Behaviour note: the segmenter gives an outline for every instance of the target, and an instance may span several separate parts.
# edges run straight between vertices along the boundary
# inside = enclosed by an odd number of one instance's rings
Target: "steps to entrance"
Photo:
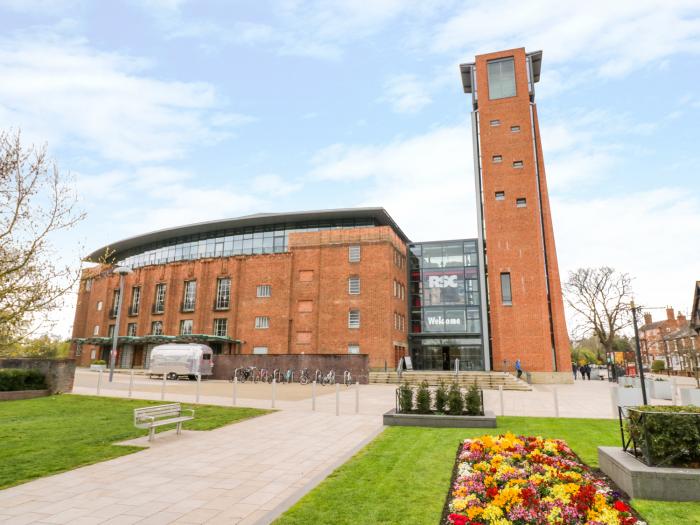
[[[527,391],[532,390],[530,385],[509,373],[503,372],[470,371],[454,372],[428,371],[404,371],[400,377],[394,370],[389,372],[369,372],[369,382],[376,384],[396,384],[404,382],[414,385],[419,384],[423,381],[427,381],[430,386],[437,386],[442,380],[446,385],[456,381],[460,386],[467,387],[476,383],[480,389],[497,390],[501,385],[504,390]]]

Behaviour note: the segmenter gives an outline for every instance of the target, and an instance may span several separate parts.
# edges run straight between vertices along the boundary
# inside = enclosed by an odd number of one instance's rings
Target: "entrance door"
[[[442,368],[445,372],[450,370],[450,347],[448,346],[443,346],[442,349]]]

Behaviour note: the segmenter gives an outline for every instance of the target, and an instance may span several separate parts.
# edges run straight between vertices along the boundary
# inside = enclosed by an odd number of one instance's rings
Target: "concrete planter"
[[[666,501],[700,501],[700,469],[649,467],[631,455],[616,447],[598,447],[599,467],[608,476],[625,492],[632,498],[637,498]]]
[[[651,397],[658,399],[662,399],[671,400],[672,396],[673,383],[670,381],[651,381],[652,386],[651,393]]]
[[[50,395],[50,390],[21,390],[19,391],[6,391],[0,392],[0,401],[8,401],[15,400],[30,399],[40,397],[44,397]]]
[[[613,393],[617,406],[639,406],[643,404],[642,392],[640,387],[622,388],[624,387],[613,388]]]
[[[621,376],[623,377],[618,377],[617,381],[619,386],[621,387],[630,386],[636,386],[635,383],[635,379],[637,378],[626,376]]]
[[[700,389],[696,388],[680,388],[681,400],[681,405],[689,405],[700,406]]]
[[[383,416],[383,423],[387,426],[411,426],[428,427],[451,428],[496,428],[496,417],[494,413],[490,411],[485,411],[485,415],[481,416],[458,416],[434,414],[406,414],[396,413],[395,408],[386,412]]]
[[[106,369],[106,365],[93,364],[91,365],[90,366],[90,370],[95,371],[103,371]]]

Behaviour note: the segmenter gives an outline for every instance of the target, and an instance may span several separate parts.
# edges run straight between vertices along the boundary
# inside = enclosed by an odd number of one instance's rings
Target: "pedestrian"
[[[577,378],[577,374],[578,368],[575,362],[572,362],[572,373],[573,371],[574,380],[578,379]]]
[[[585,366],[587,380],[588,379],[590,382],[591,378],[591,368],[590,364],[587,363]]]
[[[515,363],[515,367],[517,375],[517,378],[520,379],[522,375],[522,372],[521,363],[520,359],[517,359]]]
[[[587,379],[586,378],[585,371],[585,364],[584,364],[580,366],[579,371],[583,380]]]

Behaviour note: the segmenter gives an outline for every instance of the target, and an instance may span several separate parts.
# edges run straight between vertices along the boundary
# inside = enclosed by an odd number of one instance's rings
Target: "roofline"
[[[472,93],[473,90],[471,70],[476,66],[476,62],[471,62],[467,63],[459,64],[464,93]],[[530,52],[526,52],[526,56],[531,58],[532,66],[533,83],[536,83],[540,81],[540,77],[543,51],[541,50]],[[504,50],[503,52],[511,51],[509,50]]]
[[[355,218],[374,218],[382,226],[390,226],[404,242],[409,243],[409,239],[383,207],[362,207],[358,208],[347,208],[277,213],[261,213],[234,218],[206,221],[157,230],[124,239],[97,249],[84,257],[84,261],[97,262],[108,250],[113,251],[116,256],[121,253],[132,250],[140,246],[183,236],[256,226],[262,226],[286,222],[301,222],[319,220],[346,219]]]

